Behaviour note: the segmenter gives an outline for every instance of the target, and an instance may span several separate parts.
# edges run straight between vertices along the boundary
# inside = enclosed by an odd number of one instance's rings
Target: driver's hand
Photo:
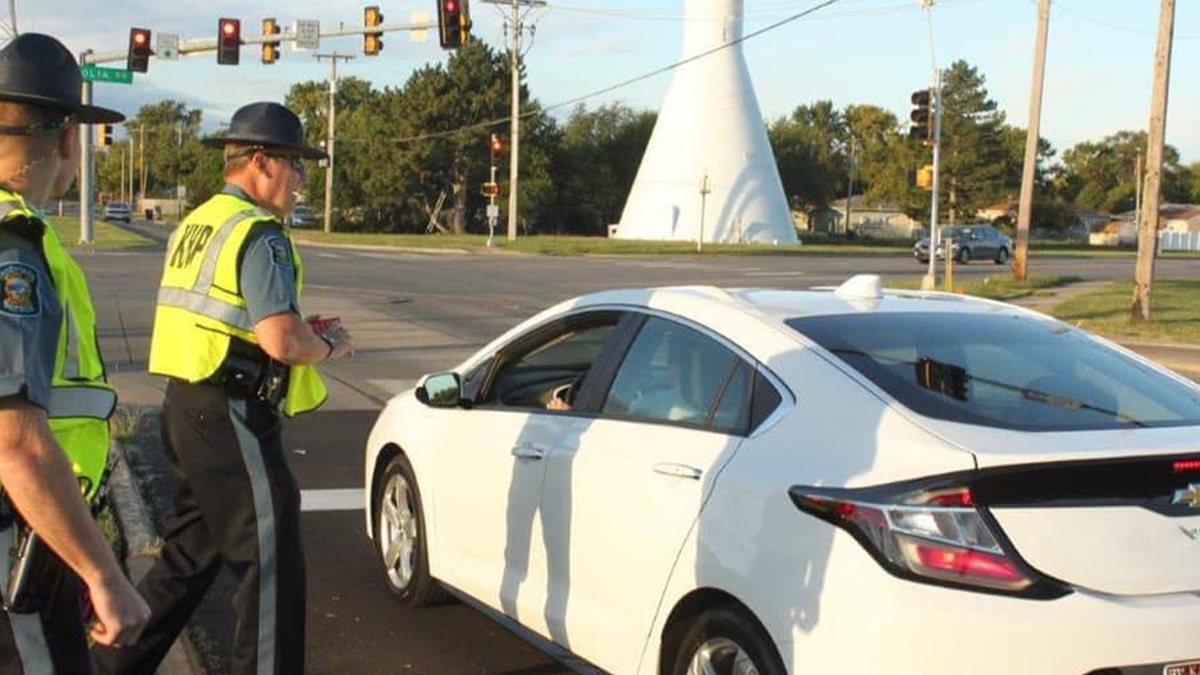
[[[558,411],[568,411],[572,409],[571,405],[559,397],[555,396],[550,399],[546,406],[546,409]]]

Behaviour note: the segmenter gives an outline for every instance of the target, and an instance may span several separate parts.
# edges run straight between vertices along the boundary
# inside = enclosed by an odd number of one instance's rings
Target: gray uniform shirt
[[[280,224],[275,222],[263,222],[254,225],[240,252],[239,279],[240,292],[245,300],[252,323],[256,324],[263,319],[282,313],[300,313],[296,289],[296,272],[290,244]],[[227,185],[222,192],[252,202],[244,192],[235,186]]]
[[[51,276],[39,247],[30,240],[6,230],[0,230],[0,349],[0,398],[19,396],[42,408],[48,405],[62,318],[62,309]]]

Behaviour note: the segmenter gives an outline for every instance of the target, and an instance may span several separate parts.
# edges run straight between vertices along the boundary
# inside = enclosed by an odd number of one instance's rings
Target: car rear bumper
[[[817,620],[810,633],[796,625],[792,644],[780,648],[791,673],[796,675],[878,673],[893,675],[1122,675],[1163,674],[1165,665],[1200,659],[1200,594],[1122,597],[1079,591],[1055,600],[1031,600],[951,589],[897,579],[877,567],[872,570],[858,563],[876,564],[868,556],[847,566],[834,562],[844,554],[859,558],[844,547],[858,544],[839,535],[820,597]]]

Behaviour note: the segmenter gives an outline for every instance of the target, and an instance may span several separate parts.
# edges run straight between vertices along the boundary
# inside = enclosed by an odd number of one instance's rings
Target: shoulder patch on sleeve
[[[30,265],[19,262],[0,263],[0,314],[21,318],[35,317],[41,314],[41,303],[39,293],[40,276],[38,271]]]
[[[273,262],[277,265],[292,266],[291,246],[285,237],[280,236],[267,237],[265,241],[271,252]]]

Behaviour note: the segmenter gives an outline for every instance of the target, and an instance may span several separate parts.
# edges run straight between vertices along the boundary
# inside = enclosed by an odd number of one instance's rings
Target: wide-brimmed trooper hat
[[[29,127],[4,127],[0,133],[15,134],[32,134],[62,126],[62,122],[102,124],[122,122],[126,117],[117,111],[82,103],[82,77],[77,61],[68,49],[54,37],[36,33],[22,33],[0,49],[0,100],[62,110],[69,116],[66,120],[50,122],[50,126],[36,125]]]
[[[244,106],[236,111],[227,130],[206,138],[202,142],[208,147],[221,148],[228,144],[259,145],[269,148],[291,150],[308,159],[327,159],[327,152],[306,143],[299,117],[285,106],[270,102],[259,102]]]

